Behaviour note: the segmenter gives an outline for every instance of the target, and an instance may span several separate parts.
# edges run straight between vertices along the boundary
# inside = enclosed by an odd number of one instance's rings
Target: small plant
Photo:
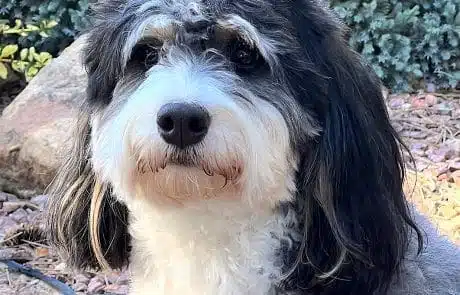
[[[35,47],[25,48],[21,49],[17,44],[10,44],[6,45],[0,45],[0,79],[7,80],[10,69],[15,71],[24,75],[26,81],[30,81],[38,72],[52,60],[52,55],[47,52],[37,52]],[[5,21],[0,20],[0,36],[17,35],[24,37],[33,32],[37,33],[45,39],[49,36],[48,32],[58,24],[54,21],[42,21],[37,25],[29,24],[23,25],[22,21],[18,20],[15,21],[15,25],[12,27]]]
[[[460,0],[408,0],[404,1],[390,0],[331,0],[330,3],[335,11],[351,29],[349,42],[352,47],[361,54],[373,68],[386,85],[396,91],[407,91],[419,87],[420,81],[433,83],[440,88],[450,89],[460,86]]]
[[[88,19],[87,15],[90,2],[97,2],[93,0],[50,0],[46,1],[40,0],[0,0],[0,19],[5,19],[12,23],[17,19],[21,19],[25,23],[30,23],[37,24],[44,20],[53,20],[58,24],[49,33],[49,37],[44,38],[35,31],[31,32],[26,36],[14,36],[14,41],[9,38],[0,38],[0,43],[4,43],[5,39],[11,44],[16,44],[23,48],[35,47],[39,51],[45,51],[50,53],[54,56],[58,56],[66,47],[74,41],[78,34],[88,26]]]

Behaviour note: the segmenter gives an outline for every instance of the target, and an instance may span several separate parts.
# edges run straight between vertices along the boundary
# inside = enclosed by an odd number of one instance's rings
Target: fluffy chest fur
[[[197,204],[196,207],[179,208],[172,210],[159,210],[148,206],[144,203],[134,204],[131,209],[133,214],[130,228],[133,239],[133,250],[131,259],[133,274],[132,294],[186,294],[215,295],[248,294],[255,295],[270,294],[273,285],[281,272],[281,263],[277,263],[276,252],[280,246],[280,240],[284,235],[283,221],[269,210],[245,210],[241,204],[225,203],[221,201],[207,204]]]

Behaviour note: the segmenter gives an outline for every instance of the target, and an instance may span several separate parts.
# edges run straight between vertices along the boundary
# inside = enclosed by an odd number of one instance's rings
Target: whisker
[[[227,186],[229,178],[228,180],[228,177],[225,175],[221,175],[224,176],[225,182],[223,186],[220,188],[223,189]]]

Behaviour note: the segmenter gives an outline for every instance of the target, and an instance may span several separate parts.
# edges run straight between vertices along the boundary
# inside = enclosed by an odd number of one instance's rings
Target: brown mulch
[[[408,198],[437,225],[441,233],[460,245],[460,92],[445,94],[415,94],[391,95],[386,98],[390,116],[395,127],[402,136],[415,159],[416,165],[411,164],[407,153],[406,154],[408,173],[404,189]],[[94,273],[90,272],[76,273],[69,271],[47,244],[40,232],[43,226],[43,211],[46,196],[38,195],[32,198],[25,194],[8,190],[10,194],[0,191],[0,259],[12,259],[34,269],[40,270],[45,275],[56,278],[72,287],[79,294],[127,294],[128,286],[128,272]],[[58,294],[41,280],[10,271],[0,262],[0,294]],[[6,101],[11,94],[2,95],[1,99]]]
[[[460,245],[460,92],[446,94],[436,93],[429,94],[423,93],[415,95],[391,95],[386,99],[390,116],[394,126],[403,138],[415,160],[415,167],[410,161],[407,152],[406,157],[408,169],[407,180],[405,184],[405,191],[408,199],[414,203],[420,211],[431,218],[442,234],[447,235],[451,240]]]

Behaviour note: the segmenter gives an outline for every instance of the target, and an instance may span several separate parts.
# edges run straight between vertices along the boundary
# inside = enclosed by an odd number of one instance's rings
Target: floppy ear
[[[111,101],[113,92],[119,77],[123,74],[123,63],[126,62],[123,50],[123,46],[127,43],[128,33],[132,29],[130,27],[134,20],[133,15],[122,17],[120,11],[120,6],[124,5],[124,1],[104,1],[99,3],[92,3],[91,8],[93,25],[86,36],[87,43],[84,52],[84,64],[88,73],[87,97],[89,103],[96,103],[105,105]]]
[[[87,96],[89,103],[107,104],[111,101],[114,88],[115,88],[118,78],[122,74],[121,54],[121,48],[113,48],[114,44],[125,44],[122,41],[112,40],[118,38],[112,33],[108,33],[106,27],[102,30],[93,30],[88,36],[88,42],[84,53],[85,57],[85,61],[84,61],[88,74]]]
[[[58,248],[70,265],[79,268],[89,267],[96,268],[119,268],[127,263],[130,238],[127,231],[128,213],[126,206],[118,202],[112,195],[110,185],[100,182],[92,169],[90,160],[91,154],[90,145],[91,135],[90,116],[91,110],[107,104],[111,101],[113,91],[122,72],[122,45],[126,43],[127,34],[123,33],[120,27],[130,22],[132,18],[126,19],[120,18],[120,7],[123,1],[106,1],[92,5],[95,23],[86,36],[86,43],[83,54],[83,62],[88,72],[87,99],[80,111],[71,149],[68,153],[68,159],[58,172],[56,177],[50,187],[50,197],[48,214],[48,225],[51,242]]]
[[[110,189],[107,185],[99,182],[91,167],[90,159],[90,133],[89,116],[83,110],[79,116],[74,136],[71,150],[65,163],[59,170],[56,177],[50,187],[49,194],[47,224],[50,242],[55,246],[63,257],[72,267],[81,268],[120,268],[127,263],[130,238],[127,231],[128,213],[127,208],[112,197]]]
[[[408,247],[411,230],[415,230],[419,239],[419,250],[422,246],[420,233],[410,216],[409,209],[402,190],[404,168],[400,150],[401,141],[390,123],[382,95],[379,81],[371,69],[363,64],[358,56],[350,50],[344,38],[344,30],[338,22],[311,1],[294,1],[292,20],[303,50],[302,57],[307,65],[302,72],[293,72],[289,74],[301,83],[291,83],[299,100],[306,110],[314,110],[322,128],[322,134],[315,141],[300,149],[300,164],[297,180],[298,193],[295,206],[302,217],[304,236],[295,267],[304,269],[292,274],[291,281],[304,284],[302,287],[318,290],[327,283],[329,289],[342,294],[373,294],[386,289],[392,278],[397,272]],[[300,278],[297,273],[310,274]]]

